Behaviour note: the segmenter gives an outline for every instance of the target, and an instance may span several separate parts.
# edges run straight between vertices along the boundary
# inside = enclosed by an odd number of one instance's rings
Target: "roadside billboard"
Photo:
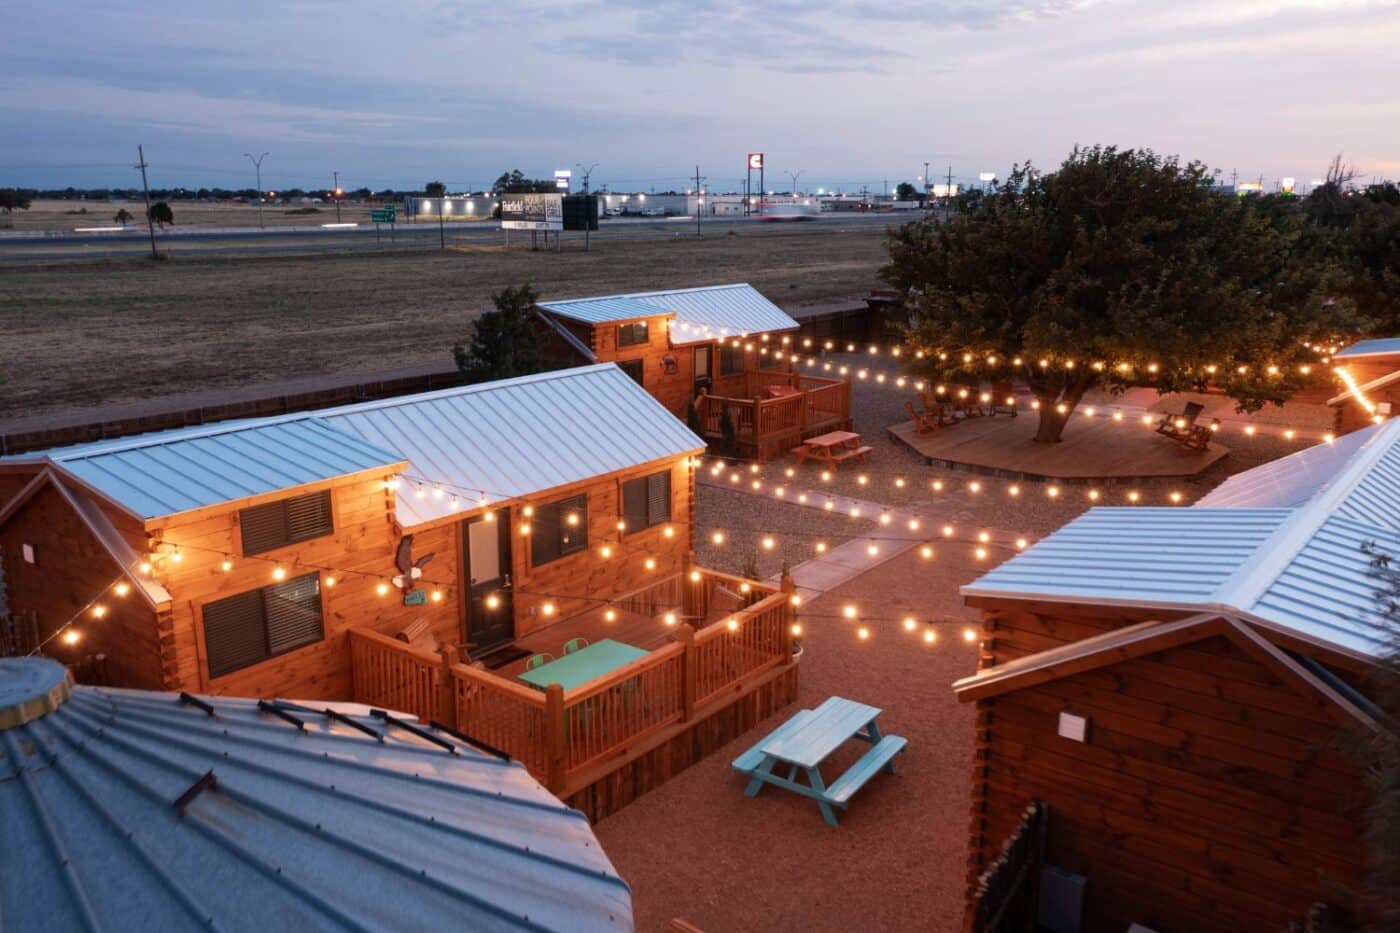
[[[561,231],[563,227],[563,214],[562,195],[557,193],[528,193],[524,194],[503,194],[500,201],[502,228],[509,230]]]

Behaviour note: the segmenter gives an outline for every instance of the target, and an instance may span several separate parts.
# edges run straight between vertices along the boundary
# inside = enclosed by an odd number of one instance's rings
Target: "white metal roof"
[[[66,470],[143,517],[165,515],[217,501],[227,501],[373,467],[408,462],[396,503],[397,520],[407,529],[482,505],[534,495],[590,478],[703,450],[705,443],[615,365],[610,362],[291,415],[216,424],[25,455],[22,459],[48,459],[60,474]]]
[[[1242,473],[1196,505],[1182,509],[1126,507],[1094,509],[963,588],[964,595],[1238,613],[1257,622],[1361,657],[1374,657],[1386,647],[1364,542],[1373,542],[1388,554],[1400,555],[1400,420],[1392,420],[1335,442],[1341,452],[1311,451]]]
[[[396,500],[398,520],[407,528],[479,507],[483,494],[488,503],[537,495],[596,476],[700,451],[706,444],[617,366],[605,363],[325,410],[316,414],[330,425],[399,454],[410,462]]]
[[[311,414],[303,414],[267,419],[248,419],[149,433],[25,454],[11,459],[49,461],[60,473],[70,475],[142,519],[165,516],[381,467],[392,468],[403,458],[335,428]]]
[[[290,710],[304,730],[241,699],[203,698],[210,712],[165,693],[69,686],[63,666],[44,659],[0,659],[0,710],[0,917],[15,930],[361,930],[414,929],[631,931],[631,893],[601,848],[584,815],[561,804],[519,765],[485,754],[434,730],[453,752],[367,714],[349,717],[382,740],[312,709]],[[215,783],[197,790],[206,773]]]
[[[1349,346],[1334,355],[1332,360],[1349,360],[1366,357],[1395,355],[1400,357],[1400,337],[1384,338],[1363,340]]]
[[[673,344],[697,343],[728,337],[798,329],[797,322],[747,283],[734,284],[649,292],[562,301],[541,302],[539,307],[560,315],[589,323],[597,323],[674,313],[676,317],[670,322],[670,337]]]

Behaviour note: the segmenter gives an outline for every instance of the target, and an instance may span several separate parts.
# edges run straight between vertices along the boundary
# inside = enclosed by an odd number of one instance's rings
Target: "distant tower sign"
[[[572,174],[571,170],[556,170],[554,173],[555,185],[556,189],[566,193],[570,191]]]
[[[752,187],[751,173],[756,170],[760,173],[759,190],[759,201],[757,213],[762,213],[762,194],[764,190],[763,174],[764,170],[764,154],[760,152],[748,152],[746,176],[746,194],[745,201],[746,213],[754,212],[751,195]]]

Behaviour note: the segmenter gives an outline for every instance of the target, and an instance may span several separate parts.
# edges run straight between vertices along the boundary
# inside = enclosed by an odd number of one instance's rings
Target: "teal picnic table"
[[[566,692],[592,681],[647,655],[647,651],[610,639],[602,639],[581,649],[519,675],[520,679],[541,690],[545,689],[551,684],[560,684]]]
[[[825,821],[833,827],[838,825],[833,807],[845,808],[853,795],[878,772],[894,773],[893,758],[907,747],[907,740],[901,736],[882,735],[876,720],[882,710],[841,697],[830,697],[814,710],[802,710],[734,761],[732,767],[750,778],[745,794],[754,797],[766,783],[784,788],[815,800]],[[870,749],[828,787],[819,770],[824,760],[851,738],[871,744]],[[805,784],[796,780],[802,773],[808,778]],[[774,773],[775,769],[786,771],[786,775]]]

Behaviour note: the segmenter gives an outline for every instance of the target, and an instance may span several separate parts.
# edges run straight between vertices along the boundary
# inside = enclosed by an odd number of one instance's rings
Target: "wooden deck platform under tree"
[[[909,448],[932,465],[1013,478],[1062,480],[1072,482],[1102,482],[1194,476],[1229,454],[1228,448],[1212,442],[1206,451],[1189,450],[1128,414],[1123,421],[1114,421],[1102,410],[1092,417],[1080,414],[1071,417],[1058,444],[1035,443],[1036,414],[1024,412],[1018,417],[997,416],[968,419],[929,434],[918,435],[911,421],[888,428],[891,439]]]

